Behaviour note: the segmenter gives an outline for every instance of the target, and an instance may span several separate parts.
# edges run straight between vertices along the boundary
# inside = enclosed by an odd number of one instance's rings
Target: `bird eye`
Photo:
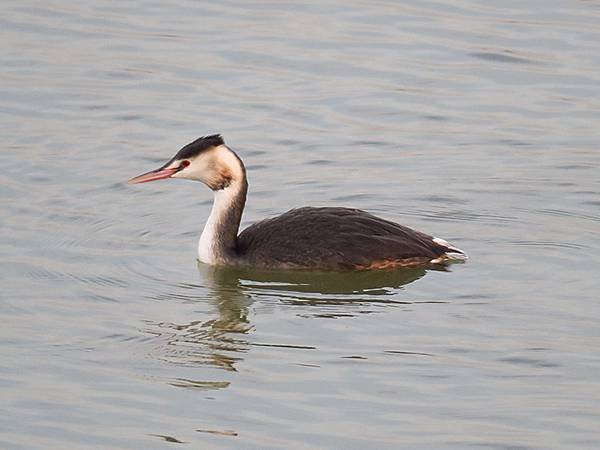
[[[181,161],[180,165],[180,169],[182,169],[190,165],[190,161],[186,160],[182,160],[184,161]]]

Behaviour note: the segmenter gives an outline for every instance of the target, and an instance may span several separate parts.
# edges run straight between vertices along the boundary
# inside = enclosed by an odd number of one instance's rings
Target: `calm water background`
[[[67,448],[92,449],[233,448],[315,448],[506,449],[597,448],[600,441],[600,257],[600,4],[590,1],[470,1],[389,2],[204,2],[4,2],[0,8],[0,228],[0,449]],[[196,136],[220,131],[248,165],[251,189],[243,225],[304,204],[355,206],[441,237],[468,251],[471,261],[448,272],[385,274],[351,277],[318,274],[290,279],[210,269],[195,262],[197,238],[210,209],[211,193],[200,184],[174,181],[127,187],[124,180],[157,166]]]

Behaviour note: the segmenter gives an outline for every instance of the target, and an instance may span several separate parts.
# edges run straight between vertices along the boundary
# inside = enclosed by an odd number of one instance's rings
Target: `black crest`
[[[205,136],[201,137],[181,148],[178,152],[174,157],[173,160],[186,159],[195,157],[204,151],[216,146],[224,145],[224,140],[220,134],[213,134],[215,135]]]

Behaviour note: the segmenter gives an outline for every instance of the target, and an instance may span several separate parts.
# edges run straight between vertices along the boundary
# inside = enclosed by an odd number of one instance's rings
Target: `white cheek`
[[[210,169],[209,161],[204,157],[200,156],[196,158],[189,160],[189,165],[182,170],[173,175],[173,178],[178,178],[191,180],[205,182],[207,174],[210,172],[209,167]],[[181,161],[178,163],[181,164]]]
[[[187,178],[184,173],[185,171],[185,169],[178,172],[177,172],[170,177],[173,178],[183,178],[183,179]]]
[[[178,178],[191,180],[202,181],[202,171],[197,169],[198,167],[189,166],[175,173],[171,178]]]

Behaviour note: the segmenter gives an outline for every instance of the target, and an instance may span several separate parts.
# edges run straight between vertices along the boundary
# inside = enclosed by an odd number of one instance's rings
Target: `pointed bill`
[[[135,184],[148,182],[162,179],[169,178],[180,170],[179,168],[166,168],[162,169],[159,169],[145,173],[130,179],[127,184]]]

